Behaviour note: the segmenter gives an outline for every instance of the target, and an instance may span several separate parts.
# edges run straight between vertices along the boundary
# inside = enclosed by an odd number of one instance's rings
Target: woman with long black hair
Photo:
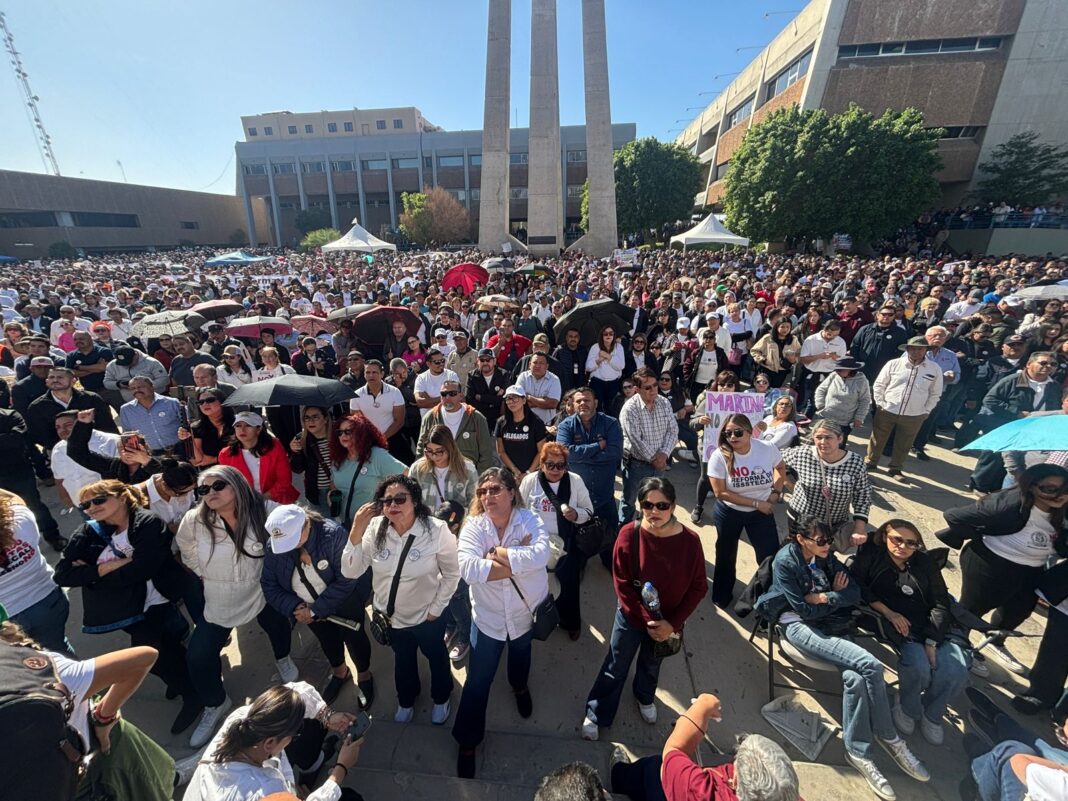
[[[191,440],[193,451],[191,462],[198,467],[204,468],[217,463],[220,452],[233,441],[234,435],[235,412],[232,408],[223,405],[224,397],[217,387],[199,389],[196,394],[196,401],[200,414],[199,418],[188,426],[179,428],[178,437],[183,440]]]
[[[591,347],[587,356],[586,370],[590,377],[589,384],[594,391],[599,408],[606,409],[619,390],[619,384],[626,361],[622,345],[612,326],[604,326],[599,333],[596,343]]]
[[[292,470],[281,442],[268,431],[260,414],[246,411],[235,416],[233,441],[219,453],[218,464],[232,467],[242,474],[253,489],[277,503],[294,503],[300,495],[292,483]]]
[[[330,512],[330,496],[336,489],[333,483],[330,457],[330,448],[333,435],[333,419],[328,408],[315,406],[301,407],[302,430],[289,443],[289,459],[293,472],[304,474],[304,494],[310,504],[322,511]]]

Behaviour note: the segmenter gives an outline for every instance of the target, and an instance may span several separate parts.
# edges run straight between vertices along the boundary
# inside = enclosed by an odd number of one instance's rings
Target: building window
[[[403,157],[392,159],[392,167],[395,169],[418,169],[419,165],[419,161],[418,157]]]
[[[291,135],[295,135],[298,133],[298,129],[296,125],[289,125],[288,128],[288,133]]]
[[[1002,37],[965,37],[961,38],[933,39],[904,42],[869,43],[839,47],[838,58],[843,59],[886,56],[921,55],[944,53],[954,53],[993,50],[999,49],[1003,41]]]
[[[54,211],[33,211],[29,212],[0,212],[0,229],[21,228],[35,228],[58,227],[58,223]]]
[[[480,167],[481,165],[481,153],[473,153],[469,155],[469,165],[473,167],[477,166]]]
[[[567,185],[567,198],[572,199],[581,199],[583,192],[583,185]]]
[[[351,122],[344,122],[343,127],[345,132],[353,132],[354,128],[354,124]]]
[[[569,163],[583,163],[587,161],[587,152],[584,148],[583,150],[575,150],[567,151],[566,156],[566,161]]]
[[[250,127],[246,130],[248,131],[248,136],[253,137],[257,136],[257,129],[254,127]]]
[[[769,84],[766,99],[769,100],[783,92],[806,74],[811,62],[812,51],[810,50],[792,63],[785,69]]]
[[[333,122],[329,122],[327,125],[327,129],[329,133],[337,133],[337,124]]]
[[[365,123],[361,123],[361,135],[369,135],[369,124]]]
[[[307,123],[304,127],[304,131],[306,134],[310,134],[314,133],[314,129],[313,125]]]
[[[137,214],[130,214],[95,212],[70,212],[74,227],[100,227],[123,228],[135,228],[140,227]]]
[[[462,155],[446,155],[438,157],[438,164],[439,168],[446,167],[464,167],[464,159]]]
[[[432,169],[433,163],[433,156],[423,156],[423,165],[425,169]]]
[[[272,164],[272,170],[275,175],[291,175],[295,174],[295,165],[289,161],[284,163],[278,163]]]
[[[528,196],[528,191],[527,187],[510,187],[510,199],[515,200],[525,200]]]
[[[722,164],[716,166],[715,170],[715,174],[714,181],[718,181],[725,177],[728,171],[729,165],[729,161]]]
[[[355,172],[354,162],[350,160],[338,160],[331,162],[331,168],[333,172]]]
[[[323,173],[325,170],[325,164],[321,161],[315,161],[313,162],[301,162],[301,170],[304,174],[315,173]]]
[[[266,166],[263,164],[247,163],[243,165],[243,170],[246,175],[266,175]]]
[[[370,159],[361,161],[361,168],[364,170],[385,170],[389,167],[386,159]]]
[[[386,130],[386,120],[376,120],[376,130]]]
[[[393,119],[393,129],[403,129],[403,119]]]
[[[264,135],[267,136],[272,136],[273,134],[273,127],[271,126],[265,126],[264,129]]]
[[[478,202],[480,199],[480,189],[475,188],[469,191],[470,198],[472,202]]]
[[[466,191],[462,189],[446,189],[446,191],[458,201],[461,203],[466,203]]]
[[[200,227],[199,222],[193,221],[180,221],[180,228],[186,230],[198,230]]]
[[[754,98],[751,97],[731,114],[729,118],[728,129],[733,127],[750,117],[753,111],[754,103]]]
[[[513,165],[524,165],[528,164],[528,153],[509,153],[509,163]]]
[[[942,129],[941,139],[965,139],[976,138],[984,128],[980,126],[944,126]]]

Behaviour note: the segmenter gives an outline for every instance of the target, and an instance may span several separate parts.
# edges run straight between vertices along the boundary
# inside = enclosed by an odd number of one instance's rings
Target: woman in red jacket
[[[254,489],[277,503],[292,504],[299,498],[299,492],[292,484],[292,472],[283,444],[264,428],[264,420],[260,415],[247,411],[236,414],[234,424],[235,441],[219,452],[218,464],[232,466],[239,471]]]

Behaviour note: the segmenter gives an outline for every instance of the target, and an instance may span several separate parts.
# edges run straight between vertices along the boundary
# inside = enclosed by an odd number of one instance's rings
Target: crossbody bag
[[[390,646],[392,630],[391,619],[395,610],[395,603],[402,571],[406,559],[415,539],[415,534],[409,534],[400,555],[397,567],[394,573],[385,612],[373,608],[369,629],[372,636],[380,645]],[[381,526],[385,528],[388,524],[388,520],[383,519]]]

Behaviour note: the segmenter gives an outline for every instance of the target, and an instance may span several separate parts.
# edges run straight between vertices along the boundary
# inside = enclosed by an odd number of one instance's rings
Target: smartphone
[[[145,447],[145,441],[138,430],[123,432],[120,436],[120,441],[123,449],[128,450],[136,450]]]
[[[353,741],[358,740],[364,736],[371,726],[372,722],[372,718],[365,712],[360,712],[356,719],[350,727],[347,733],[348,737]]]

